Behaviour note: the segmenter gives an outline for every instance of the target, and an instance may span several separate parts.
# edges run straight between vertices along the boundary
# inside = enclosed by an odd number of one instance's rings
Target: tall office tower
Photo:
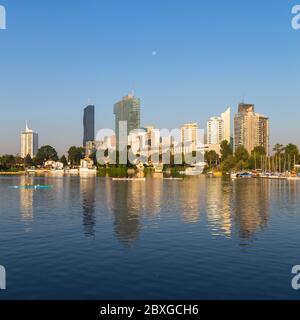
[[[93,145],[93,143],[95,139],[95,106],[93,105],[89,105],[84,109],[83,124],[84,129],[83,142],[83,147],[85,148],[89,148],[92,143]]]
[[[122,98],[122,100],[118,102],[114,105],[115,125],[116,140],[117,150],[119,150],[119,145],[121,141],[123,145],[127,143],[128,136],[130,132],[136,129],[140,129],[140,99],[136,98],[133,93],[132,93]],[[119,132],[120,126],[120,122],[127,122],[127,130],[123,132]],[[126,129],[123,127],[124,123],[121,123],[122,130]],[[122,139],[122,141],[119,140]]]
[[[209,119],[207,123],[207,144],[211,145],[214,144],[214,145],[219,144],[224,140],[224,122],[222,118],[220,117],[213,117]]]
[[[30,129],[29,130],[28,125],[26,121],[26,126],[25,133],[24,131],[21,135],[21,157],[24,158],[28,155],[32,156],[31,157],[32,159],[35,155],[36,156],[38,149],[38,134],[34,132],[32,132],[34,131]]]
[[[224,133],[223,140],[227,140],[229,144],[231,141],[231,108],[229,107],[225,112],[221,114],[221,117],[223,121],[223,125]]]
[[[189,123],[184,125],[181,129],[181,141],[183,148],[183,152],[184,154],[193,152],[197,151],[197,149],[199,138],[199,133],[198,124],[196,123]]]
[[[234,144],[235,150],[238,146],[242,145],[251,153],[253,149],[257,146],[263,146],[268,154],[269,152],[269,119],[262,115],[255,113],[255,106],[252,104],[247,104],[241,103],[238,108],[238,112],[235,116],[234,121],[234,129],[235,133]]]

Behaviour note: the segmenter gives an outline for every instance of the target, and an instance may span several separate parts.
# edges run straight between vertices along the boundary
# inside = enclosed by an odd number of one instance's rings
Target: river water
[[[219,178],[192,177],[182,180],[165,180],[158,178],[149,178],[145,181],[113,181],[109,178],[49,177],[12,177],[0,176],[0,264],[6,268],[7,278],[7,290],[0,290],[0,299],[300,299],[300,292],[291,288],[292,266],[300,263],[300,182],[256,179],[226,180]],[[28,184],[51,184],[54,188],[41,190],[10,189],[10,186]]]

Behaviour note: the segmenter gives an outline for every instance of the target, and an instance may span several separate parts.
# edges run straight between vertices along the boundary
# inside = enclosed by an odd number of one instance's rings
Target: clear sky
[[[153,125],[157,127],[176,128],[186,122],[198,122],[203,129],[208,118],[220,114],[229,105],[236,111],[238,103],[245,97],[245,102],[256,104],[256,111],[270,117],[271,129],[271,143],[279,142],[283,143],[292,142],[300,145],[300,92],[299,88],[300,52],[300,32],[291,28],[291,10],[294,4],[300,4],[300,0],[91,0],[0,0],[0,4],[7,8],[7,30],[0,30],[0,153],[19,153],[20,133],[24,128],[26,118],[30,127],[39,133],[40,145],[47,144],[53,145],[61,154],[71,145],[80,145],[82,141],[82,114],[84,106],[89,101],[96,105],[96,128],[114,128],[113,104],[133,89],[142,101],[142,125]]]

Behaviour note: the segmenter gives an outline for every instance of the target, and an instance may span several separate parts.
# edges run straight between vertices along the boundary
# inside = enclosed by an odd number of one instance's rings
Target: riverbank
[[[20,171],[16,172],[0,172],[0,175],[22,175],[26,173],[25,171]]]

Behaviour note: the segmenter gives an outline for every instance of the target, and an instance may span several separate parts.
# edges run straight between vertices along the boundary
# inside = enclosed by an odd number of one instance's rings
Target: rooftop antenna
[[[134,98],[135,94],[135,85],[133,84],[132,87],[131,94]]]
[[[28,125],[28,121],[26,119],[26,132],[30,131],[29,130]]]

